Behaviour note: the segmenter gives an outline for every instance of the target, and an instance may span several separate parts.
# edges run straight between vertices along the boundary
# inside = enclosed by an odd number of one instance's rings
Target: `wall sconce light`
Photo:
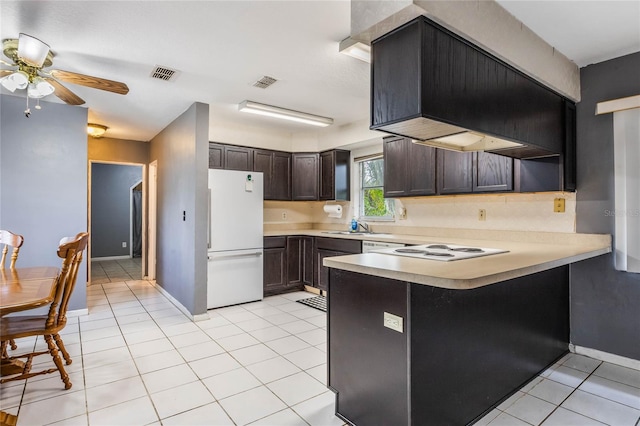
[[[369,63],[371,62],[371,47],[363,43],[348,37],[341,41],[339,45],[339,52],[363,61]]]
[[[108,127],[103,125],[92,123],[88,123],[87,126],[87,132],[89,136],[96,138],[101,138],[105,133],[108,128]]]

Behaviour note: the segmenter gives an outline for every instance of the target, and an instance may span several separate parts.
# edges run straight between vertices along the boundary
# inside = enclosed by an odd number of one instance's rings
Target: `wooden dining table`
[[[55,294],[55,285],[59,270],[57,267],[29,267],[0,270],[0,317],[11,313],[33,309],[50,304]],[[3,358],[0,363],[0,376],[10,375],[20,373],[24,367],[24,363],[18,360],[9,360]]]

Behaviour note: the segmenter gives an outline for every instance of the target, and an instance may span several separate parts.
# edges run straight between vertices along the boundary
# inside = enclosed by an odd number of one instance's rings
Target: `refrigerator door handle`
[[[212,199],[211,192],[211,188],[208,188],[208,211],[207,220],[208,224],[207,237],[207,248],[211,249],[211,228],[212,230],[211,221],[211,203]]]
[[[217,254],[214,256],[209,255],[208,258],[210,260],[214,259],[233,258],[243,257],[262,256],[263,254],[262,250],[258,251],[252,252],[232,253]]]

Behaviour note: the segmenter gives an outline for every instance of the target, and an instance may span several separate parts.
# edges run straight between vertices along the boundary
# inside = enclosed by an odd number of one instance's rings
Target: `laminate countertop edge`
[[[559,267],[612,252],[610,247],[593,247],[580,252],[563,255],[559,253],[544,255],[544,260],[539,259],[532,253],[530,262],[518,260],[528,256],[511,252],[507,253],[450,262],[444,262],[411,258],[375,253],[331,257],[323,259],[323,265],[332,268],[408,282],[442,288],[463,290],[472,289],[516,278]]]

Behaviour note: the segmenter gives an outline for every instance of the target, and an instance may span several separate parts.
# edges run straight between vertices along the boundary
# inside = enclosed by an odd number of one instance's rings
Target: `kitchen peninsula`
[[[324,259],[324,265],[330,267],[328,300],[328,385],[336,394],[336,411],[339,416],[355,425],[468,424],[474,422],[567,352],[569,345],[569,264],[610,252],[609,236],[573,234],[576,240],[571,243],[538,242],[422,237],[421,243],[444,243],[505,249],[507,253],[449,262],[410,258],[378,253],[343,256]]]

